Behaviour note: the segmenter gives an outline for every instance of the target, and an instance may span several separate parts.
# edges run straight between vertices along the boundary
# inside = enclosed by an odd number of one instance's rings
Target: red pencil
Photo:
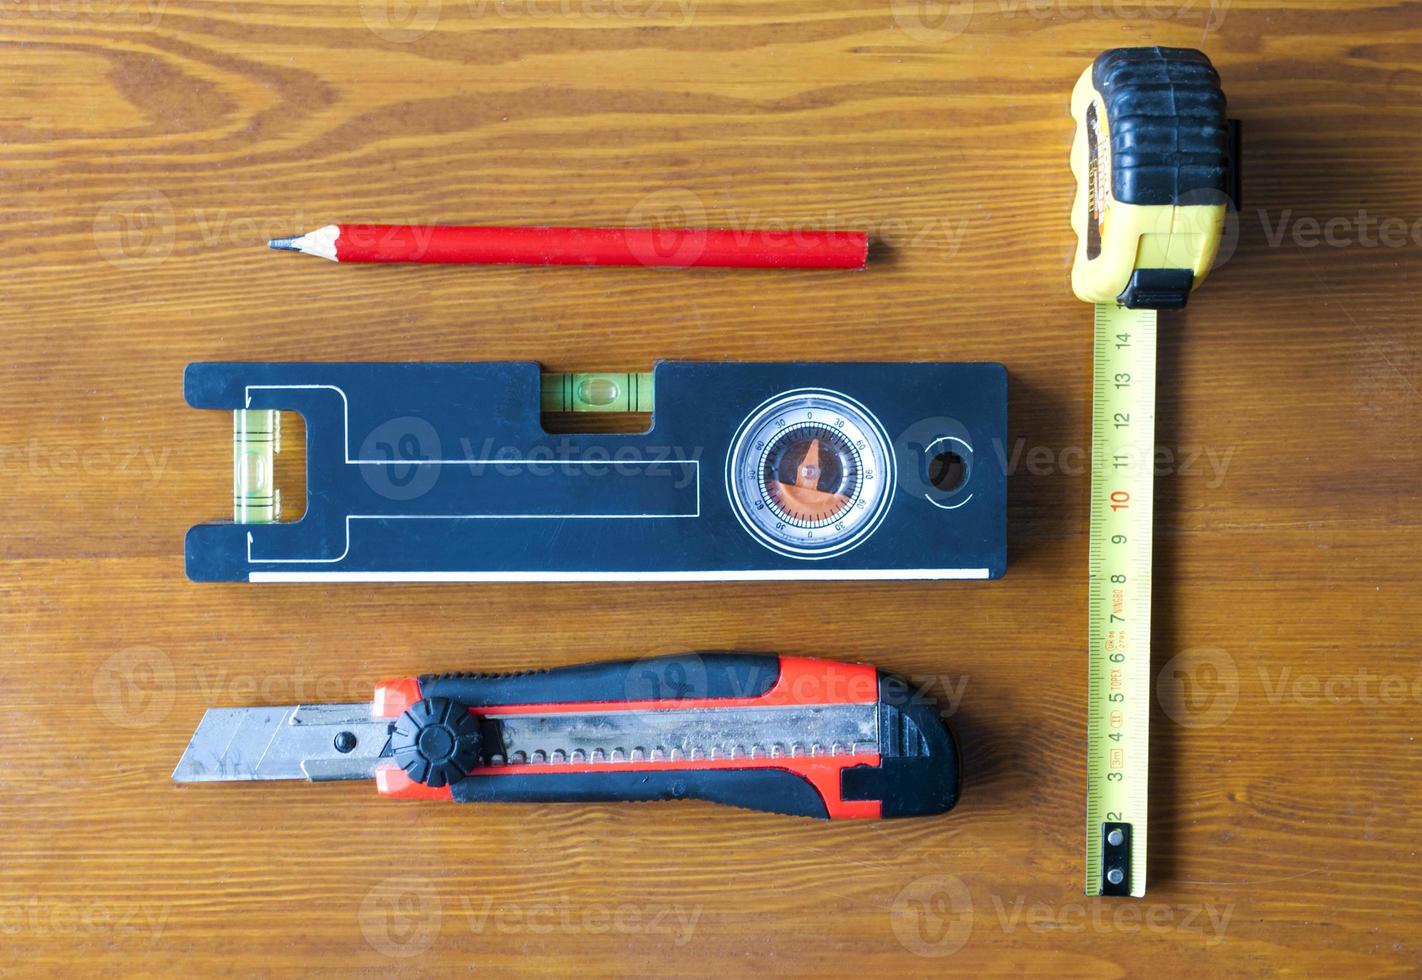
[[[507,227],[372,225],[328,225],[300,236],[270,240],[269,247],[320,256],[338,262],[409,262],[451,264],[522,264],[545,265],[842,269],[863,269],[867,260],[868,234],[854,231],[659,229],[564,227]]]

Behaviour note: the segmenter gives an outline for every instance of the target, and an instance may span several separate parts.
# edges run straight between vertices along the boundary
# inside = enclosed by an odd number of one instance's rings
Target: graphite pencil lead
[[[268,244],[270,249],[295,251],[305,254],[323,257],[333,261],[338,261],[336,245],[341,229],[336,225],[328,225],[298,236],[269,239]]]

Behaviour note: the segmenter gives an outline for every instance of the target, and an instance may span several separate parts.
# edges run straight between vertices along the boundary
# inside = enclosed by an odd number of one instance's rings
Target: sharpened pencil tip
[[[269,248],[277,250],[284,250],[301,251],[300,245],[297,244],[300,236],[295,237],[270,239],[268,243]]]

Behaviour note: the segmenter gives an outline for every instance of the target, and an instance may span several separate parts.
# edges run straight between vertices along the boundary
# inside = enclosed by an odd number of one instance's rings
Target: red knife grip
[[[831,818],[893,816],[943,812],[956,800],[958,777],[957,749],[931,702],[911,701],[912,687],[867,665],[742,653],[705,653],[594,664],[515,674],[439,674],[381,682],[374,697],[377,714],[392,719],[392,729],[408,722],[404,713],[430,698],[462,705],[497,738],[497,716],[591,712],[775,707],[842,704],[877,705],[880,752],[722,758],[479,764],[449,786],[428,786],[396,767],[379,770],[376,783],[383,796],[461,801],[596,801],[698,798],[759,810]],[[893,759],[881,758],[886,740],[894,747]],[[906,729],[915,733],[912,746],[901,737]]]

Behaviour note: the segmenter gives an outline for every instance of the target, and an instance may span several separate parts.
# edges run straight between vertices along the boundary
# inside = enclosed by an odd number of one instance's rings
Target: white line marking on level
[[[700,517],[699,512],[691,514],[517,514],[508,515],[486,514],[435,515],[347,515],[344,522],[345,534],[345,545],[340,555],[332,558],[275,558],[257,557],[252,554],[253,535],[250,530],[247,534],[247,562],[252,563],[312,564],[317,563],[338,563],[346,558],[350,551],[351,535],[351,521],[356,520],[578,520],[594,519],[609,520],[682,519]]]
[[[696,506],[694,513],[648,514],[417,514],[349,515],[345,517],[345,545],[340,555],[334,558],[259,558],[252,555],[253,535],[250,530],[247,535],[247,562],[300,564],[341,562],[350,551],[350,521],[356,520],[424,519],[435,520],[491,519],[526,520],[599,519],[680,519],[701,517],[701,468],[699,459],[684,459],[670,462],[693,466],[695,473]],[[250,408],[252,390],[330,390],[339,394],[343,405],[343,461],[349,465],[407,465],[496,466],[609,465],[607,460],[487,459],[392,460],[352,458],[350,446],[349,400],[342,387],[332,384],[261,384],[244,386],[244,404]]]
[[[253,571],[248,574],[248,582],[331,582],[335,581],[402,583],[479,582],[737,582],[814,580],[823,581],[923,581],[984,580],[990,576],[987,568],[944,569],[900,569],[836,570],[815,568],[799,570],[712,570],[651,572],[565,571],[439,571],[417,572],[369,571]]]
[[[940,509],[947,510],[952,510],[957,509],[967,504],[973,497],[971,493],[963,500],[955,504],[949,505],[936,502],[926,492],[924,495],[925,499],[934,506]]]

